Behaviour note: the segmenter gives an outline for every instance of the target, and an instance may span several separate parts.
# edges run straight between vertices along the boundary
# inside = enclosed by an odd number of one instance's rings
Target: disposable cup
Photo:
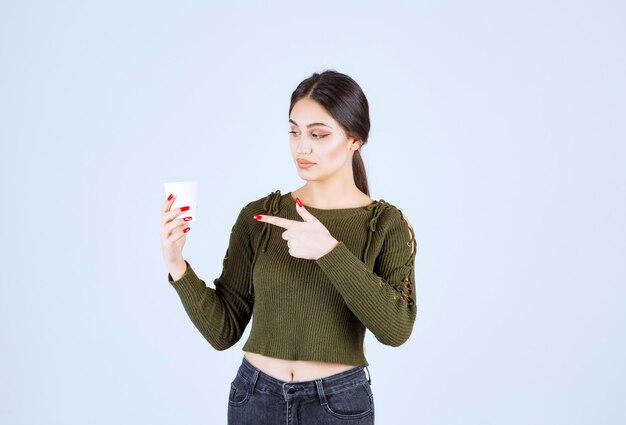
[[[166,197],[173,193],[174,201],[171,207],[171,211],[184,206],[189,206],[190,209],[181,213],[177,218],[192,217],[192,219],[187,223],[191,223],[197,221],[197,211],[198,207],[197,202],[197,182],[189,181],[183,182],[170,182],[164,183],[164,186]]]

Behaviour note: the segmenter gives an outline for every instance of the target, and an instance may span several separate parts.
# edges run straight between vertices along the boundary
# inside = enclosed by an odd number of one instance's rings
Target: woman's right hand
[[[161,240],[163,257],[166,264],[174,264],[178,262],[183,261],[182,252],[183,247],[186,241],[186,234],[190,229],[187,224],[191,217],[177,218],[183,212],[190,208],[187,206],[170,210],[174,200],[174,195],[171,200],[166,200],[163,205],[160,232],[160,236]]]

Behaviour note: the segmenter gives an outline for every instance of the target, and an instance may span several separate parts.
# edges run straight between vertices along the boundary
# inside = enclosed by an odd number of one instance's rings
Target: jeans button
[[[295,391],[294,387],[288,387],[290,388],[286,391],[290,394],[294,394],[295,392]]]

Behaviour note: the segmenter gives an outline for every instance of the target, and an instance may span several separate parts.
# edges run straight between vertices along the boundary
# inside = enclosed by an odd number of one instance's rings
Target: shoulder
[[[279,190],[275,190],[264,196],[249,201],[244,205],[241,208],[233,226],[233,231],[252,234],[254,230],[259,228],[257,221],[253,220],[253,216],[259,214],[274,214],[281,197],[282,196]]]
[[[371,204],[368,208],[374,210],[374,216],[380,216],[381,225],[388,226],[401,222],[405,222],[410,227],[412,227],[411,223],[406,215],[400,208],[393,204],[384,200],[385,199],[380,199]]]
[[[282,195],[280,190],[275,190],[270,192],[270,193],[252,200],[242,207],[242,212],[249,214],[272,213],[276,211],[278,207],[279,202],[284,195]]]
[[[382,199],[373,204],[374,209],[378,209],[380,212],[378,221],[379,221],[378,225],[381,229],[383,234],[391,237],[395,236],[399,236],[403,239],[409,240],[411,244],[412,250],[414,252],[416,248],[416,244],[413,227],[407,215],[397,206]]]

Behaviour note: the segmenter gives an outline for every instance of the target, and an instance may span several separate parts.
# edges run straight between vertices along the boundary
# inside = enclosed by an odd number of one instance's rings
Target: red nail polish
[[[181,211],[186,211],[190,209],[190,207],[188,206],[183,206],[185,207],[181,207]]]
[[[252,217],[256,220],[260,220],[261,218],[261,216],[259,215],[255,215]]]
[[[188,221],[192,220],[192,217],[184,217],[183,219],[184,221]]]
[[[188,227],[182,231],[184,232],[185,233],[186,233],[191,229]]]
[[[296,200],[296,204],[297,202],[298,206],[302,207],[302,203],[297,196]]]
[[[173,194],[170,194],[168,198],[166,199],[169,201],[173,198]]]

